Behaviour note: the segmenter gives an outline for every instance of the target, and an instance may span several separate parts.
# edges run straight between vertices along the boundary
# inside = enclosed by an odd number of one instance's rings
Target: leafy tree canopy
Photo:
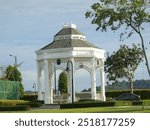
[[[146,23],[150,23],[150,14],[148,8],[149,5],[148,0],[99,0],[99,2],[95,3],[91,6],[92,11],[87,11],[85,15],[87,19],[88,18],[92,18],[92,19],[91,23],[97,25],[97,29],[95,30],[107,31],[108,29],[112,29],[110,30],[115,31],[121,28],[122,27],[126,29],[120,34],[120,38],[122,39],[125,34],[129,37],[134,33],[138,34],[139,38],[140,38],[143,51],[146,63],[147,69],[150,76],[150,71],[147,57],[145,49],[144,39],[142,34],[142,30],[144,30],[144,24]]]
[[[17,81],[21,82],[22,80],[21,74],[19,70],[16,68],[18,67],[12,66],[11,65],[7,67],[6,70],[6,79],[12,81]]]
[[[116,52],[115,52],[111,55],[107,57],[105,64],[107,69],[106,72],[108,73],[107,78],[110,80],[115,82],[119,80],[117,79],[121,79],[125,78],[131,83],[133,83],[134,76],[135,71],[137,68],[139,64],[142,60],[143,56],[143,52],[141,48],[138,48],[134,43],[132,48],[129,48],[129,47],[125,45],[121,45],[119,50]],[[131,89],[133,89],[133,84],[131,85]]]
[[[21,72],[17,69],[17,66],[13,66],[9,65],[6,69],[5,74],[6,72],[5,76],[6,75],[5,79],[12,81],[18,81],[20,84],[20,95],[23,96],[24,92],[24,88],[22,82]]]
[[[59,76],[58,85],[58,90],[59,90],[61,94],[67,93],[67,76],[66,72],[62,72]]]

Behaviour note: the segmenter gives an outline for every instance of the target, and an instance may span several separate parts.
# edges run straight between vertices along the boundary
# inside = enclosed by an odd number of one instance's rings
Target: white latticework
[[[92,64],[92,58],[87,58],[83,57],[85,58],[74,58],[75,60],[74,59],[75,64],[74,62],[75,67],[74,65],[75,71],[79,69],[83,69],[82,68],[86,70],[90,73],[91,73],[92,66],[91,62]]]

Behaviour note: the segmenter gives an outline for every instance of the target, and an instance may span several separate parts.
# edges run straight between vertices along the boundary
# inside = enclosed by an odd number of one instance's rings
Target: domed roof
[[[86,38],[83,33],[81,33],[77,28],[76,30],[76,25],[73,24],[69,25],[64,25],[64,26],[54,37],[54,38],[53,42],[52,42],[39,50],[53,49],[64,48],[80,47],[86,47],[99,48],[97,47],[96,46],[92,44],[87,41],[86,42]]]

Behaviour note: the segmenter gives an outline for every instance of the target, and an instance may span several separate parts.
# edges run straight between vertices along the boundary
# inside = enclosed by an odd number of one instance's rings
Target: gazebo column
[[[50,104],[53,104],[53,92],[52,81],[52,77],[53,73],[51,71],[49,74],[49,81],[50,87],[49,85],[50,93],[49,97],[50,99]]]
[[[48,65],[48,61],[46,58],[44,61],[44,78],[45,92],[45,96],[44,103],[47,104],[52,104],[53,102],[52,93],[51,90],[52,92],[51,85],[51,81],[50,76],[51,78]]]
[[[43,100],[42,90],[41,81],[41,75],[42,69],[41,65],[39,61],[37,61],[37,79],[38,93],[38,100]]]
[[[72,102],[72,96],[72,94],[74,98],[73,99],[74,99],[73,102],[77,101],[75,99],[75,86],[74,73],[75,72],[74,69],[74,58],[70,58],[68,61],[69,65],[68,63],[69,67],[68,76],[68,89],[69,97],[68,102]],[[73,91],[73,95],[72,93]],[[71,62],[73,63],[70,63]]]
[[[72,77],[71,71],[68,71],[67,74],[67,81],[68,91],[67,89],[68,93],[68,98],[67,102],[70,103],[72,102],[72,95],[71,97],[72,93],[72,89],[71,85],[72,87],[71,79],[71,75]],[[70,68],[70,67],[69,66],[69,68]]]
[[[96,71],[95,62],[95,58],[93,58],[92,61],[93,64],[92,65],[91,80],[91,91],[92,99],[96,100],[97,99],[96,92]]]
[[[72,68],[73,69],[72,72],[74,73],[72,75],[71,77],[73,78],[71,79],[71,84],[73,79],[73,84],[72,85],[71,91],[73,89],[73,96],[75,97],[73,98],[74,99],[74,103],[76,101],[76,96],[75,96],[75,69],[74,66],[76,65],[74,64],[74,58],[71,58],[71,60],[73,65],[73,68]],[[72,76],[73,76],[73,77]]]
[[[100,68],[100,72],[101,86],[101,95],[100,93],[101,96],[100,97],[102,101],[106,101],[105,90],[105,78],[104,65],[104,60],[101,60],[100,63],[101,63]]]

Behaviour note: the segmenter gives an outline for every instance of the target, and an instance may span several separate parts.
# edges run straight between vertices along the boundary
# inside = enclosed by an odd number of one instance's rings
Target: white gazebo
[[[70,95],[68,102],[74,102],[75,100],[75,88],[74,75],[78,69],[83,69],[87,70],[90,74],[91,80],[91,95],[92,99],[105,101],[106,100],[105,93],[105,86],[104,65],[104,54],[105,50],[99,48],[92,44],[87,41],[86,40],[86,36],[85,38],[84,34],[77,30],[76,25],[72,24],[70,25],[64,25],[62,29],[54,36],[53,42],[44,47],[39,50],[36,51],[37,59],[36,58],[37,64],[37,76],[38,96],[38,100],[43,100],[43,94],[42,96],[43,89],[45,93],[44,100],[45,105],[46,104],[53,104],[53,94],[52,79],[53,75],[56,70],[60,69],[65,71],[67,66],[71,71],[67,71],[68,83],[68,95]],[[96,96],[96,71],[99,67],[100,69],[100,76],[99,78],[101,82],[101,92],[99,97]],[[42,72],[43,70],[44,78],[44,84],[42,87],[41,81],[42,83]]]

